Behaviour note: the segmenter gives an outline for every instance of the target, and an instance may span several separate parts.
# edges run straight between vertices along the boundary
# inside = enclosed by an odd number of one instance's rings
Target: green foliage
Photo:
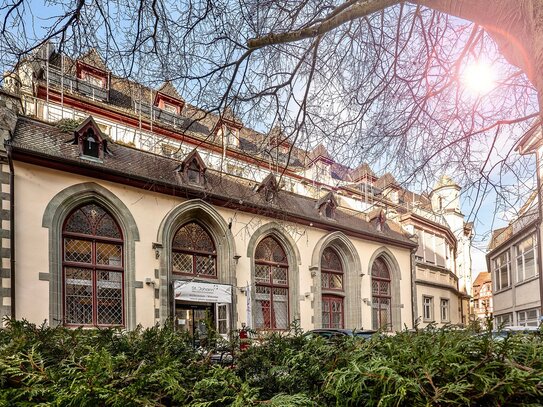
[[[55,124],[55,126],[61,130],[61,131],[69,133],[73,133],[81,124],[84,121],[81,119],[72,119],[65,118],[58,120]]]
[[[59,327],[36,326],[27,322],[9,320],[6,328],[0,331],[0,405],[17,406],[49,405],[62,406],[191,406],[195,407],[250,406],[440,406],[458,405],[489,406],[541,405],[543,398],[543,344],[541,335],[516,334],[497,341],[488,330],[427,329],[376,337],[366,341],[349,338],[339,338],[331,341],[305,336],[295,324],[289,333],[270,333],[242,354],[237,353],[234,366],[219,366],[211,363],[211,352],[226,346],[218,335],[212,333],[208,338],[207,349],[194,349],[191,337],[174,331],[169,325],[128,332],[116,329],[73,330]],[[229,349],[234,350],[240,343],[232,342]]]

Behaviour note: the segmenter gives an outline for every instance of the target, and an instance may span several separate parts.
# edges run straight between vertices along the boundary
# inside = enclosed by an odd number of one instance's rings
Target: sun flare
[[[462,82],[467,89],[478,95],[482,95],[488,93],[496,87],[496,78],[492,66],[486,62],[481,61],[477,61],[467,66],[464,71],[462,77]]]

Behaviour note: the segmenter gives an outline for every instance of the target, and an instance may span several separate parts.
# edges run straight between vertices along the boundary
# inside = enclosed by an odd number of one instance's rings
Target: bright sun
[[[462,75],[462,82],[467,89],[478,95],[482,95],[487,93],[494,89],[496,85],[495,75],[491,65],[482,61],[476,61],[466,67]]]

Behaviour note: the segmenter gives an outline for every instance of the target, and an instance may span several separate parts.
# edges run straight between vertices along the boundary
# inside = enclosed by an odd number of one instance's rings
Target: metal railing
[[[57,70],[50,67],[46,72],[46,78],[49,84],[57,85],[72,92],[77,92],[90,97],[94,100],[108,101],[109,97],[109,90],[95,86],[87,82]]]
[[[179,127],[183,124],[184,120],[181,116],[161,109],[159,107],[135,101],[134,103],[134,107],[136,114],[141,114],[146,116],[150,118],[154,121],[158,121],[175,127]]]

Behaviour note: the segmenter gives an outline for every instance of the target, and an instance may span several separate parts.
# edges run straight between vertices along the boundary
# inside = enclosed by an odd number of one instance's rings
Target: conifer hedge
[[[210,340],[206,349],[195,349],[191,337],[173,331],[169,326],[140,329],[129,332],[113,329],[86,330],[32,325],[25,321],[8,320],[6,329],[0,330],[0,406],[196,406],[200,407],[243,406],[441,406],[457,405],[488,406],[543,405],[543,342],[540,334],[515,334],[500,340],[494,339],[490,331],[478,333],[473,330],[437,329],[432,328],[388,336],[377,336],[367,341],[345,338],[329,341],[308,338],[296,326],[287,334],[270,334],[243,353],[235,352],[234,363],[227,365],[213,364],[211,355],[217,354],[217,340]],[[231,350],[238,348],[233,342]]]

